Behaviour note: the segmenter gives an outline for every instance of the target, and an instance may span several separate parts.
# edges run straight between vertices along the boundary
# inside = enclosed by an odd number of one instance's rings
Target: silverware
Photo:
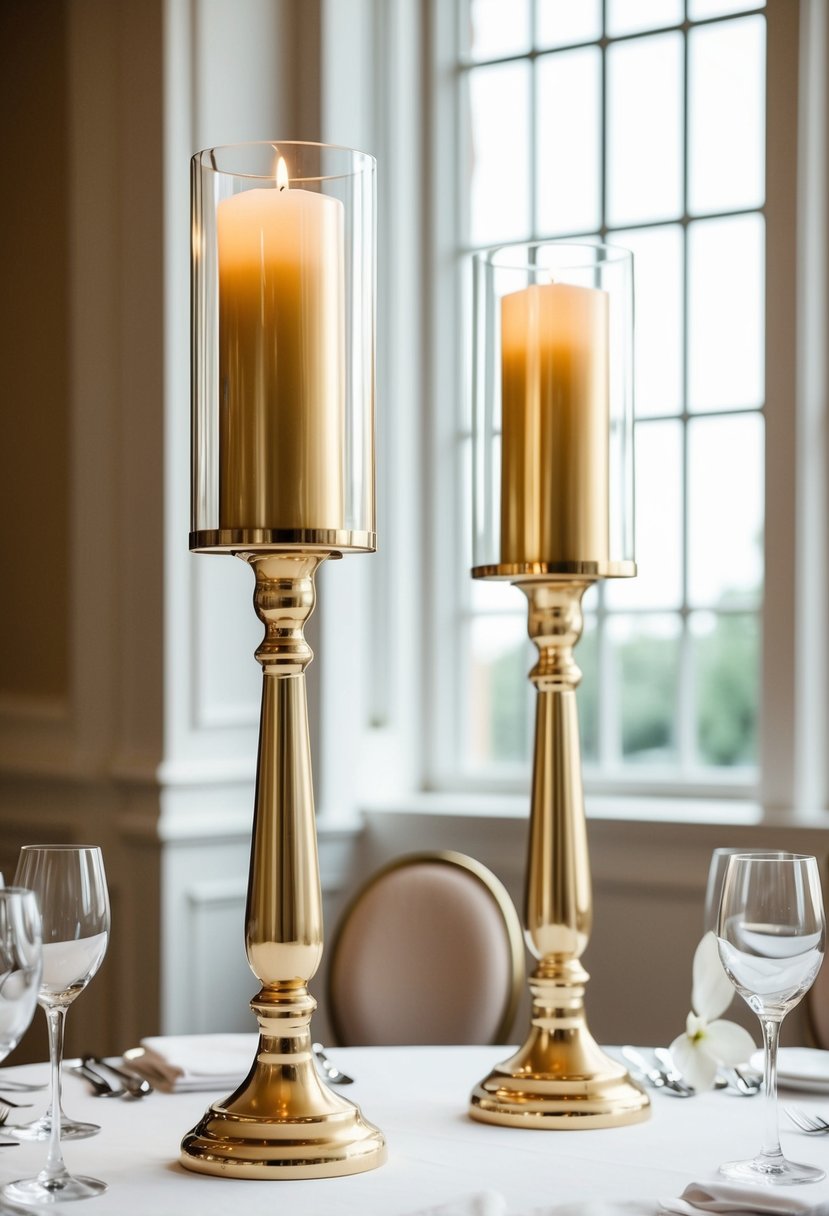
[[[637,1049],[629,1045],[621,1047],[622,1056],[635,1067],[634,1076],[654,1088],[661,1089],[678,1097],[686,1098],[692,1096],[696,1092],[681,1079],[677,1080],[678,1074],[671,1075],[663,1068],[654,1067]]]
[[[662,1067],[665,1074],[668,1085],[676,1085],[679,1089],[684,1090],[691,1094],[695,1092],[693,1088],[684,1078],[680,1072],[676,1069],[669,1051],[666,1048],[656,1047],[653,1053],[657,1061]]]
[[[763,1084],[763,1076],[758,1073],[750,1073],[738,1067],[734,1067],[725,1070],[725,1076],[730,1086],[743,1096],[753,1096],[761,1091]]]
[[[103,1068],[118,1078],[129,1095],[133,1097],[143,1097],[153,1092],[153,1088],[149,1081],[120,1068],[104,1059],[86,1053],[82,1058],[82,1064],[98,1072]]]
[[[68,1063],[69,1070],[85,1079],[92,1087],[94,1096],[103,1097],[120,1097],[125,1095],[127,1091],[123,1086],[114,1087],[101,1075],[81,1060],[80,1062]]]
[[[13,1101],[5,1097],[4,1099],[0,1099],[0,1103],[6,1108],[19,1109],[30,1108],[33,1103],[22,1103]]]
[[[0,1092],[17,1092],[26,1093],[44,1090],[48,1088],[48,1083],[38,1083],[40,1084],[27,1083],[5,1080],[0,1083]]]
[[[784,1110],[789,1119],[801,1130],[810,1135],[823,1135],[829,1132],[829,1122],[820,1116],[811,1114],[798,1107],[784,1106]]]
[[[312,1049],[316,1060],[324,1074],[326,1079],[333,1084],[339,1084],[343,1085],[353,1083],[354,1079],[336,1067],[329,1059],[321,1043],[316,1042],[312,1044]]]
[[[11,1112],[11,1106],[0,1099],[0,1126],[5,1124]],[[14,1140],[0,1140],[0,1147],[20,1145],[20,1141]]]

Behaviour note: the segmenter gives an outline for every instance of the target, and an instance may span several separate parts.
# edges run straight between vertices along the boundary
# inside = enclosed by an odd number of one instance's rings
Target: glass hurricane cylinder
[[[633,529],[632,257],[626,250],[551,242],[500,247],[477,255],[475,273],[474,390],[474,578],[512,580],[528,598],[528,632],[539,653],[529,677],[537,692],[524,922],[527,944],[537,963],[528,980],[532,998],[531,1025],[523,1046],[472,1090],[470,1113],[474,1119],[506,1126],[546,1128],[605,1128],[638,1122],[648,1116],[649,1100],[620,1064],[603,1053],[588,1030],[583,1001],[588,975],[580,963],[592,928],[592,898],[582,783],[576,693],[581,674],[573,656],[582,631],[582,596],[598,578],[634,576]]]
[[[256,653],[263,675],[254,813],[245,925],[246,959],[262,987],[250,1004],[259,1026],[259,1046],[249,1074],[233,1094],[214,1103],[181,1143],[181,1162],[189,1169],[212,1175],[265,1179],[324,1177],[362,1172],[384,1163],[385,1139],[355,1105],[323,1083],[316,1067],[310,1026],[316,1003],[307,988],[323,957],[323,929],[305,674],[313,655],[303,631],[316,603],[315,573],[324,560],[375,548],[374,486],[375,182],[373,158],[351,149],[278,141],[209,149],[192,160],[192,491],[191,550],[232,553],[250,565],[255,575],[254,607],[265,631]]]
[[[540,573],[621,576],[634,574],[632,321],[633,277],[631,252],[610,246],[551,242],[500,246],[475,257],[473,398],[474,408],[474,576],[511,578]]]
[[[253,549],[294,544],[346,551],[375,549],[373,426],[375,281],[374,158],[351,149],[281,140],[203,150],[192,158],[192,458],[191,549]]]

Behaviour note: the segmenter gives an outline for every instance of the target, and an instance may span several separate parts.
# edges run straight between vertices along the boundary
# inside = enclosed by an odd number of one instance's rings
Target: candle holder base
[[[582,996],[587,976],[579,964],[572,961],[557,966],[542,965],[529,982],[533,998],[533,1016],[529,1038],[514,1056],[498,1066],[473,1090],[469,1114],[475,1120],[507,1126],[564,1130],[619,1127],[647,1120],[650,1106],[648,1097],[631,1079],[623,1066],[604,1054],[586,1027]]]
[[[251,1004],[261,1024],[259,1049],[249,1075],[237,1090],[226,1099],[212,1104],[198,1124],[182,1140],[180,1163],[190,1170],[216,1176],[255,1179],[309,1179],[357,1174],[380,1166],[387,1160],[384,1135],[364,1118],[357,1106],[330,1090],[320,1079],[313,1057],[309,1021],[315,1003],[303,986],[288,992],[263,991]],[[275,1027],[275,1019],[285,1023]]]

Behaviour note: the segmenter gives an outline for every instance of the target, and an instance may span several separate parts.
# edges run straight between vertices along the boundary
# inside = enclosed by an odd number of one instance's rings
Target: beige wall
[[[3,115],[3,188],[0,192],[0,259],[3,299],[0,344],[2,438],[0,449],[0,697],[64,699],[68,689],[68,431],[68,223],[65,200],[68,165],[66,107],[67,86],[66,12],[63,0],[5,0],[0,6],[0,111]]]

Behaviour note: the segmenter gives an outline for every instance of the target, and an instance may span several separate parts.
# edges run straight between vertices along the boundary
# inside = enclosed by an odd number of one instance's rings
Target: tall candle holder
[[[322,1083],[314,1062],[310,1021],[316,1003],[306,987],[322,960],[322,910],[304,672],[313,655],[302,631],[315,605],[315,573],[324,560],[375,549],[373,410],[375,197],[374,158],[349,149],[286,141],[210,148],[192,159],[192,551],[230,553],[250,564],[255,574],[254,606],[266,633],[256,652],[263,678],[253,831],[246,914],[246,950],[250,967],[263,987],[250,1003],[259,1024],[259,1047],[247,1078],[228,1098],[215,1102],[181,1144],[181,1164],[200,1173],[247,1178],[312,1178],[359,1173],[382,1164],[386,1154],[384,1137],[354,1105]]]
[[[528,981],[532,998],[531,1027],[524,1045],[473,1089],[470,1112],[473,1119],[501,1125],[557,1129],[612,1127],[639,1122],[649,1115],[649,1100],[622,1066],[602,1052],[587,1028],[583,997],[588,976],[580,961],[591,932],[592,897],[582,783],[576,693],[581,674],[572,653],[582,633],[582,596],[597,579],[634,576],[633,517],[632,258],[627,250],[552,242],[498,247],[475,258],[474,395],[474,578],[513,581],[528,598],[528,632],[539,653],[530,675],[537,697],[524,917],[526,942],[537,963]]]

